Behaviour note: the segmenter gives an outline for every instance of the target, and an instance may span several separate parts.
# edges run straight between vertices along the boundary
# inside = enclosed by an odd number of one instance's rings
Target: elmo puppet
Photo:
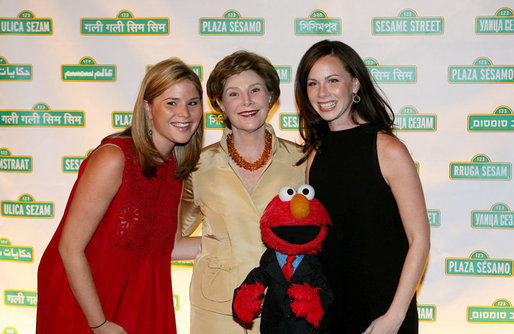
[[[318,333],[322,328],[321,321],[334,296],[327,286],[326,279],[322,273],[320,263],[315,254],[320,251],[330,220],[327,211],[314,196],[314,189],[309,185],[303,185],[297,191],[289,186],[283,187],[267,206],[260,221],[262,239],[268,248],[262,256],[259,267],[253,269],[239,288],[235,290],[233,304],[234,317],[245,327],[250,327],[254,318],[261,312],[261,333]]]

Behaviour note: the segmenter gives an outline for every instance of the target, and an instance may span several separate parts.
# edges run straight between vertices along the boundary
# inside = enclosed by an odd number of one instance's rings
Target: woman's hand
[[[401,326],[403,319],[395,319],[386,313],[382,316],[374,320],[366,330],[363,334],[396,334]]]
[[[108,321],[105,324],[100,327],[96,329],[92,329],[92,332],[96,334],[127,334],[127,332],[120,326],[112,322]]]

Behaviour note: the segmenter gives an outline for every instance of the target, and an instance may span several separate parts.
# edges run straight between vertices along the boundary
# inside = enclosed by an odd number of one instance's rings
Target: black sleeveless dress
[[[396,203],[390,188],[384,180],[380,170],[376,148],[377,130],[369,125],[362,125],[351,129],[328,133],[324,139],[321,151],[316,154],[310,170],[310,184],[314,187],[316,196],[327,209],[333,223],[323,244],[320,256],[324,272],[327,277],[335,298],[327,315],[327,320],[333,333],[355,334],[364,332],[372,321],[385,313],[392,302],[399,280],[402,268],[408,249],[408,243]],[[414,296],[399,333],[418,333],[418,319],[416,301]]]

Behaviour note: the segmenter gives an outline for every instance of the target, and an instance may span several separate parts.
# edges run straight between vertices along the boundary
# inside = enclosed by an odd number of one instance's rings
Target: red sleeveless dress
[[[125,156],[125,164],[121,186],[86,249],[86,253],[102,306],[107,319],[120,325],[129,333],[176,333],[171,280],[171,255],[177,223],[177,213],[182,183],[174,178],[176,164],[173,158],[163,165],[158,167],[156,177],[147,179],[143,176],[138,156],[131,139],[120,139],[108,140],[100,145],[113,144],[121,148]],[[38,290],[37,333],[43,334],[50,333],[91,333],[86,319],[69,286],[58,250],[59,238],[78,182],[89,159],[85,159],[81,166],[62,219],[41,260],[38,271]]]

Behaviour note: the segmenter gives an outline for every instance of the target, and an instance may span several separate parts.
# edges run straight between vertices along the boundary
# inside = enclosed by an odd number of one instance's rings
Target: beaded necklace
[[[254,171],[260,168],[265,165],[268,160],[270,156],[272,144],[272,136],[270,132],[266,130],[265,135],[265,145],[264,150],[260,158],[252,163],[250,163],[243,158],[237,151],[233,143],[233,138],[232,134],[227,134],[227,144],[229,155],[236,165],[242,168],[250,171]]]

